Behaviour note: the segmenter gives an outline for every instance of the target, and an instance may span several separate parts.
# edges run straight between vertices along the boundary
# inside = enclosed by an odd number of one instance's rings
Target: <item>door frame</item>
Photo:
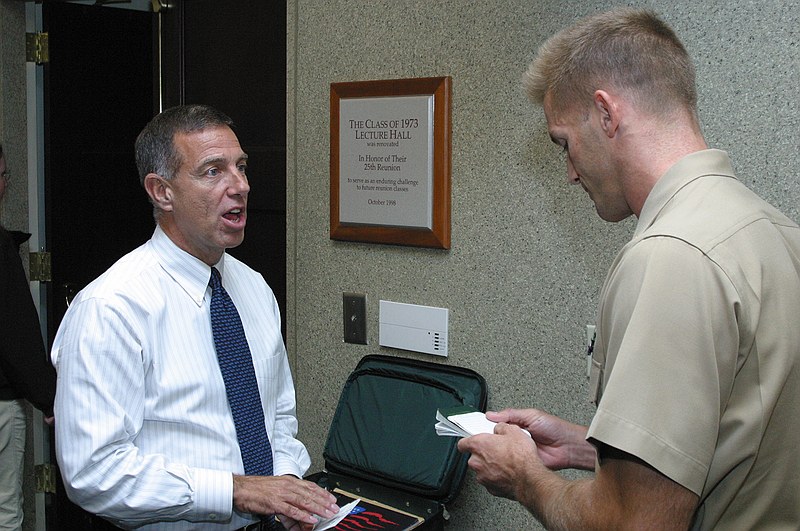
[[[27,157],[29,230],[32,234],[28,244],[31,251],[46,251],[45,231],[44,160],[43,67],[32,62],[26,62],[26,106],[27,128]],[[50,429],[45,425],[42,412],[32,407],[32,431],[31,435],[34,466],[50,463],[51,445]],[[41,282],[31,282],[30,286],[33,299],[39,315],[45,346],[49,347],[47,335],[47,287]],[[36,33],[42,31],[42,6],[38,3],[25,1],[25,33]],[[35,492],[35,530],[45,531],[47,527],[45,492]]]

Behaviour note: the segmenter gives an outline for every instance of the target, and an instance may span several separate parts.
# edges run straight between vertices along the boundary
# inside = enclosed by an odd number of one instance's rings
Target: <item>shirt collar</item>
[[[729,156],[725,151],[714,149],[709,149],[692,153],[683,157],[671,167],[667,171],[656,183],[646,199],[639,217],[634,237],[641,235],[657,218],[661,211],[667,204],[684,186],[697,179],[710,175],[714,175],[735,178]]]
[[[198,306],[202,305],[209,284],[211,269],[207,264],[178,247],[158,225],[151,239],[151,244],[162,268],[187,294]],[[222,276],[224,265],[225,253],[215,266]]]

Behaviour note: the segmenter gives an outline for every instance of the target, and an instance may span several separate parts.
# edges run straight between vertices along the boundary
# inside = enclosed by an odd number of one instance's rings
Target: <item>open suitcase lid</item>
[[[468,457],[457,450],[457,438],[437,435],[434,428],[437,409],[466,404],[485,412],[487,401],[487,387],[484,378],[470,369],[404,358],[368,354],[361,360],[344,385],[331,425],[323,454],[327,470],[331,473],[353,477],[425,498],[445,503],[454,498],[464,478]]]

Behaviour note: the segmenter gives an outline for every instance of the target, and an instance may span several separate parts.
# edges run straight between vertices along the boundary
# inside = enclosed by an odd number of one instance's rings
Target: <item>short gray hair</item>
[[[233,121],[225,114],[208,105],[193,104],[173,107],[166,110],[155,116],[145,127],[138,136],[135,143],[136,163],[141,184],[144,185],[144,179],[148,174],[153,173],[161,176],[166,180],[171,180],[179,169],[182,162],[180,154],[174,144],[174,136],[179,133],[185,134],[212,128],[223,126],[233,127]]]

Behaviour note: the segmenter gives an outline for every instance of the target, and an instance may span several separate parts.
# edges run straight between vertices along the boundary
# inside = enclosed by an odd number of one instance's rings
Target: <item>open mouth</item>
[[[242,209],[233,209],[225,214],[224,213],[222,217],[229,221],[236,222],[240,221],[242,218]]]

